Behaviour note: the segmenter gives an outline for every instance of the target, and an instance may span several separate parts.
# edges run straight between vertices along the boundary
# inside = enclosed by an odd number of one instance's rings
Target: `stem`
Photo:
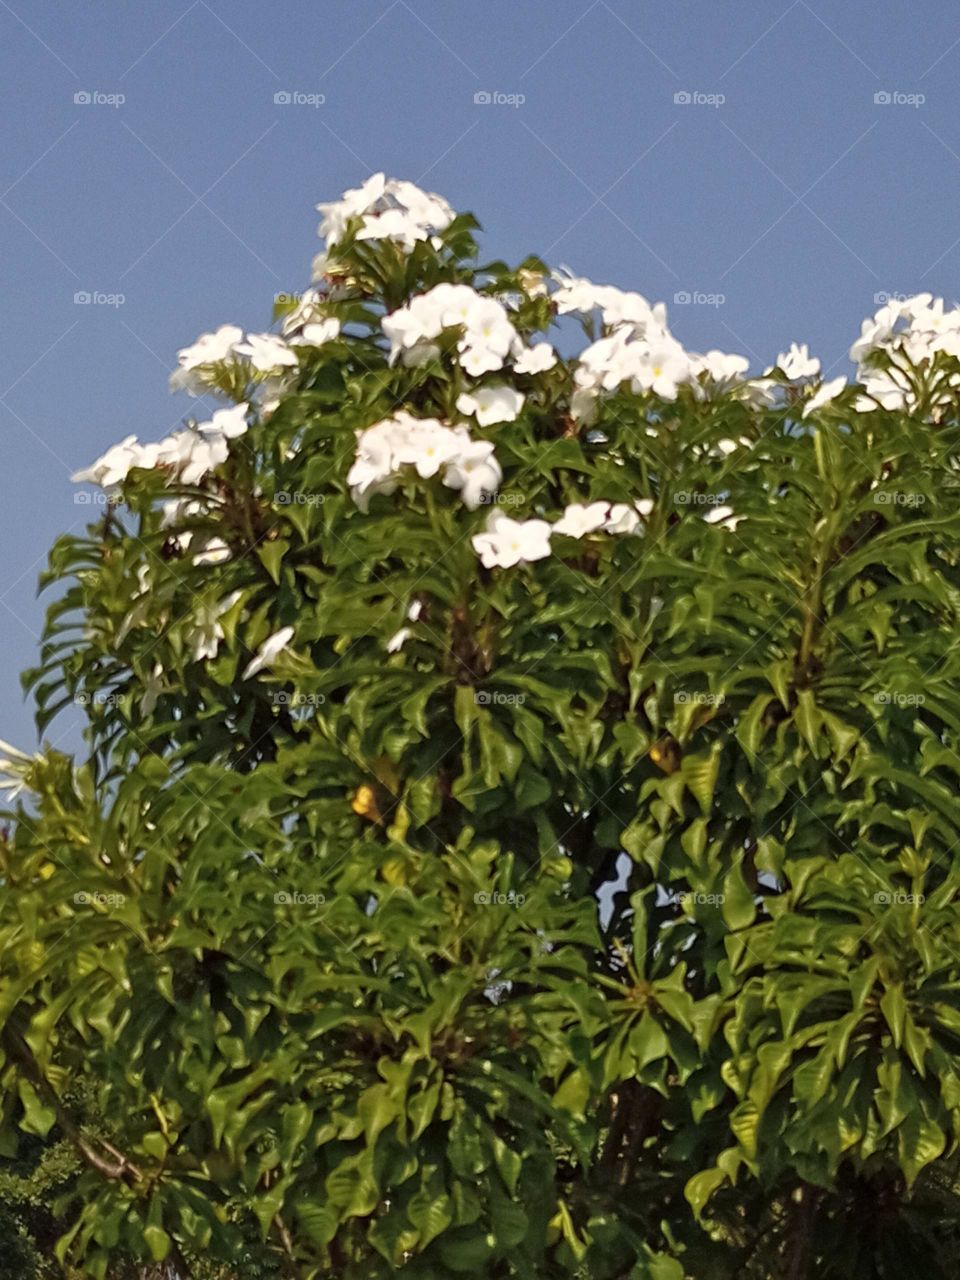
[[[283,1264],[286,1274],[293,1280],[299,1280],[300,1272],[296,1261],[293,1241],[289,1229],[280,1214],[276,1213],[273,1222],[283,1250]]]

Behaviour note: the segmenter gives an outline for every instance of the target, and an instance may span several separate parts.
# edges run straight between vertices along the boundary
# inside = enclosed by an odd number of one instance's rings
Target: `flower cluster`
[[[74,482],[96,484],[108,492],[116,490],[134,469],[161,470],[184,485],[196,485],[211,471],[225,462],[229,451],[228,441],[244,434],[247,430],[248,403],[244,402],[231,408],[216,411],[210,420],[174,433],[156,443],[140,444],[136,436],[131,435],[109,449],[89,467],[76,472],[71,478]]]
[[[320,345],[337,337],[341,328],[335,318],[317,316],[289,341],[279,335],[271,333],[244,333],[237,325],[220,326],[215,332],[202,335],[191,345],[178,351],[178,366],[169,379],[173,391],[184,390],[196,396],[221,389],[221,377],[225,368],[232,371],[242,385],[252,384],[274,393],[281,389],[283,375],[296,368],[299,363],[295,345]]]
[[[259,388],[262,399],[278,397],[284,386],[284,377],[298,366],[297,346],[319,347],[339,336],[340,324],[336,316],[323,315],[318,294],[311,290],[296,311],[287,317],[283,335],[272,333],[244,333],[238,325],[224,324],[213,333],[204,333],[190,346],[177,353],[178,364],[170,378],[170,390],[185,390],[194,397],[222,390],[224,370],[230,372],[234,384]]]
[[[404,408],[378,410],[392,415],[356,432],[355,450],[345,478],[356,505],[366,513],[373,495],[391,495],[409,480],[436,478],[473,512],[503,487],[505,461],[523,455],[545,414],[557,436],[578,434],[592,444],[607,438],[600,423],[604,398],[626,391],[643,398],[640,413],[653,412],[644,429],[654,436],[663,403],[735,398],[741,411],[776,406],[797,422],[838,400],[848,384],[844,375],[822,381],[820,363],[804,345],[792,344],[762,376],[749,378],[747,358],[718,351],[689,352],[669,330],[665,304],[562,272],[549,275],[535,260],[508,276],[474,274],[473,285],[445,278],[418,293],[408,283],[420,258],[403,259],[414,250],[437,259],[425,276],[433,282],[451,267],[453,210],[441,197],[378,173],[336,202],[319,205],[327,248],[317,269],[324,282],[305,291],[282,319],[279,334],[224,325],[181,350],[171,386],[198,395],[211,391],[238,402],[151,444],[130,435],[72,478],[115,492],[145,470],[195,491],[165,502],[161,522],[171,548],[202,566],[230,560],[238,538],[222,517],[223,492],[208,480],[230,457],[231,443],[265,420],[282,395],[296,385],[306,349],[341,343],[326,359],[352,361],[359,379],[372,372]],[[859,366],[856,392],[839,400],[840,412],[913,409],[922,399],[937,413],[938,395],[955,395],[960,379],[951,360],[960,359],[960,309],[946,310],[942,300],[924,294],[885,305],[865,324],[850,353]],[[534,519],[514,520],[497,505],[471,544],[486,569],[504,569],[572,551],[566,541],[645,534],[653,513],[652,500],[583,500],[570,502],[553,521],[539,504]],[[225,633],[223,619],[240,597],[236,595],[198,605],[185,644],[194,661],[215,658]],[[530,338],[553,317],[581,317],[589,340],[580,354],[562,361],[550,342]],[[691,444],[697,458],[722,460],[753,443],[748,435]],[[266,640],[243,674],[256,676],[291,640],[285,627]],[[740,519],[730,506],[713,503],[700,513],[705,522],[732,532]],[[147,707],[162,693],[162,673],[148,676]],[[398,652],[412,632],[406,624],[386,643],[389,652]],[[519,496],[516,472],[508,468],[506,504]],[[139,599],[123,628],[138,625],[146,606]],[[505,438],[497,458],[496,428],[519,423]],[[403,289],[388,292],[381,280],[396,271]],[[414,601],[405,623],[417,622],[422,604]],[[371,256],[380,264],[371,275],[366,265]],[[358,242],[378,242],[355,252]]]
[[[863,390],[856,402],[857,412],[868,412],[880,408],[897,411],[913,410],[917,407],[926,383],[927,398],[935,406],[953,397],[960,386],[960,375],[952,372],[942,377],[936,367],[938,355],[960,359],[960,307],[945,309],[944,299],[923,293],[908,298],[890,300],[869,319],[863,320],[860,336],[851,347],[850,358],[858,363],[858,378]]]
[[[515,372],[529,374],[547,371],[556,363],[556,356],[550,344],[542,343],[528,350],[517,332],[504,305],[497,299],[478,292],[468,285],[444,283],[414,298],[405,306],[384,317],[382,327],[391,344],[390,359],[392,364],[400,357],[406,365],[418,365],[438,357],[439,348],[434,341],[447,329],[459,328],[463,332],[457,343],[459,365],[472,377],[501,370],[509,358],[513,360]]]
[[[490,512],[484,531],[472,537],[472,544],[485,568],[507,568],[545,558],[552,553],[551,536],[558,535],[578,540],[593,534],[626,535],[642,533],[654,507],[652,499],[642,499],[630,504],[600,500],[589,503],[573,503],[566,506],[560,518],[552,523],[540,518],[517,521],[496,510]],[[717,505],[703,516],[705,521],[733,531],[739,519],[728,505]]]
[[[339,201],[317,204],[317,210],[324,216],[318,232],[331,246],[344,238],[356,223],[356,240],[394,240],[409,250],[418,242],[446,229],[455,216],[454,211],[441,196],[425,192],[409,181],[387,179],[382,172],[373,175],[358,188],[347,190]]]
[[[407,468],[413,468],[422,479],[432,477],[442,470],[444,485],[460,492],[461,499],[468,508],[474,509],[501,483],[502,471],[494,455],[494,445],[487,441],[473,440],[465,426],[449,427],[435,419],[418,419],[401,410],[393,417],[358,432],[356,458],[346,478],[355,501],[365,510],[374,493],[389,494],[395,491],[401,474]]]
[[[612,286],[598,286],[587,280],[558,274],[552,300],[559,314],[589,315],[600,310],[606,333],[582,352],[574,372],[576,388],[571,409],[578,418],[588,420],[593,418],[597,399],[604,392],[614,392],[626,383],[634,393],[651,392],[666,401],[675,401],[680,385],[689,385],[702,394],[702,374],[719,390],[729,390],[746,371],[750,363],[743,357],[714,350],[703,355],[687,352],[667,327],[665,304],[652,305],[638,293],[622,291]]]
[[[331,296],[322,294],[316,289],[309,289],[304,292],[296,306],[286,314],[281,325],[282,334],[291,345],[321,346],[336,339],[341,333],[341,324],[337,318],[326,314],[325,303]]]

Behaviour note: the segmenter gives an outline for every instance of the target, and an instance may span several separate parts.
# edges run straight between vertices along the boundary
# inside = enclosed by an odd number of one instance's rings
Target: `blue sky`
[[[0,431],[6,447],[0,569],[0,736],[29,747],[34,741],[31,709],[21,699],[17,672],[35,661],[44,606],[34,591],[49,545],[60,531],[82,528],[90,509],[76,505],[68,474],[129,432],[156,439],[180,422],[190,403],[166,390],[177,349],[222,322],[267,328],[274,293],[302,288],[317,244],[315,206],[378,169],[419,182],[481,217],[489,257],[538,252],[600,282],[614,282],[669,304],[673,331],[690,348],[741,351],[759,368],[793,340],[808,341],[827,369],[846,370],[846,350],[878,293],[930,290],[956,300],[960,255],[960,126],[955,89],[960,63],[960,8],[946,0],[675,0],[667,6],[627,0],[345,0],[338,1],[158,0],[138,7],[118,0],[0,0],[0,93],[5,127],[0,138]],[[75,745],[79,712],[51,726],[50,740]]]

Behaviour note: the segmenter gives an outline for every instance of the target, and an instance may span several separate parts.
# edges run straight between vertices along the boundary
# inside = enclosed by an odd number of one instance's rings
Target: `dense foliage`
[[[88,758],[10,753],[5,770],[23,794],[0,848],[0,1199],[25,1256],[52,1222],[61,1236],[42,1273],[117,1278],[154,1265],[185,1277],[626,1279],[954,1276],[960,1213],[954,1189],[960,1119],[960,921],[958,917],[960,314],[925,296],[887,305],[854,344],[858,383],[824,382],[804,347],[752,380],[740,357],[686,352],[641,296],[550,273],[539,260],[477,265],[474,221],[408,184],[376,178],[323,210],[327,246],[306,294],[278,300],[279,334],[246,334],[228,325],[181,352],[175,383],[217,410],[155,445],[127,438],[86,471],[95,522],[55,545],[47,578],[58,590],[34,687],[42,728],[68,702],[87,711]],[[41,1226],[10,1204],[47,1197]]]

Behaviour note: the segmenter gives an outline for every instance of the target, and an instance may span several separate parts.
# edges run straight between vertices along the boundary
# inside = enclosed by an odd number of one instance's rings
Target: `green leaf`
[[[427,1188],[423,1188],[412,1197],[407,1209],[408,1217],[419,1232],[419,1248],[424,1250],[430,1242],[447,1230],[453,1220],[453,1210],[451,1198],[445,1193],[433,1194]]]
[[[259,544],[257,548],[257,554],[261,562],[267,570],[274,583],[279,585],[281,565],[283,557],[289,549],[290,544],[286,539],[279,538]]]

